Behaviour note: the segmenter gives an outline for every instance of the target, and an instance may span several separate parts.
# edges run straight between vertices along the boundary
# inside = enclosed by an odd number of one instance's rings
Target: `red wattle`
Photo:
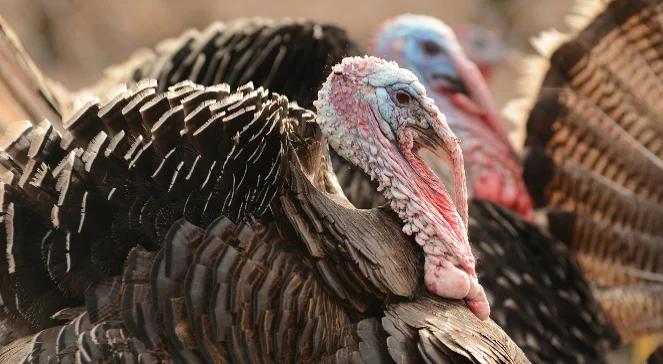
[[[476,100],[475,104],[484,111],[481,120],[485,123],[510,147],[507,134],[497,111],[493,103],[491,94],[482,76],[480,71],[476,65],[464,56],[454,56],[452,60],[460,76],[469,90],[472,97]]]
[[[516,212],[528,221],[532,222],[534,217],[533,208],[533,204],[526,188],[518,175],[509,182],[505,181],[503,175],[497,171],[492,171],[488,170],[475,177],[472,182],[472,189],[475,197],[487,200],[512,210]],[[508,191],[508,189],[514,189],[514,191]]]

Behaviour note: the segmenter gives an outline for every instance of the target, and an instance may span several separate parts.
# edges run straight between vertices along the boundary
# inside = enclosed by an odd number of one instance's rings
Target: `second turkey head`
[[[401,68],[395,63],[372,57],[345,58],[342,63],[335,66],[320,91],[315,104],[321,129],[331,146],[339,155],[360,168],[377,182],[379,190],[404,223],[403,230],[407,235],[413,235],[417,243],[422,246],[425,255],[424,280],[427,289],[434,294],[447,298],[464,299],[472,311],[482,320],[489,316],[489,307],[483,288],[479,285],[475,270],[475,261],[467,236],[467,194],[462,152],[457,138],[448,126],[443,115],[427,95],[424,87],[413,73]],[[418,154],[423,149],[429,150],[449,165],[454,181],[453,199],[444,185]]]
[[[461,26],[454,27],[454,32],[464,52],[470,60],[476,64],[480,71],[485,81],[489,84],[491,80],[494,68],[505,60],[507,56],[506,44],[503,38],[499,32],[495,30],[472,24],[465,24]]]
[[[373,40],[373,51],[378,56],[395,61],[400,65],[411,70],[418,76],[441,111],[446,115],[449,125],[461,140],[465,156],[471,195],[477,197],[489,200],[514,210],[527,217],[532,217],[532,204],[522,178],[522,172],[515,154],[511,146],[501,120],[495,108],[488,88],[477,66],[466,57],[451,28],[433,17],[414,15],[403,15],[387,21],[382,25]]]

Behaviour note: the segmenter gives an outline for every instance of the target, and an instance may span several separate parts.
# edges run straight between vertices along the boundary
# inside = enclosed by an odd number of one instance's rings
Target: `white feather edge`
[[[541,32],[530,41],[537,54],[527,56],[519,61],[520,67],[523,71],[517,81],[518,96],[506,103],[501,112],[506,122],[514,126],[509,136],[518,151],[522,149],[526,135],[526,122],[540,90],[543,80],[549,68],[549,60],[552,55],[560,46],[574,37],[585,28],[600,14],[604,11],[611,1],[607,0],[576,0],[565,20],[570,28],[566,33],[555,29],[549,29]]]
[[[572,6],[570,14],[566,17],[566,21],[573,31],[577,32],[583,29],[589,25],[593,19],[603,12],[611,1],[607,0],[577,0]]]

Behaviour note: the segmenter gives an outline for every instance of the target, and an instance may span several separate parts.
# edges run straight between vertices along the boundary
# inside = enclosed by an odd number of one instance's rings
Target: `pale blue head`
[[[480,145],[482,148],[469,148],[464,151],[467,160],[473,160],[468,166],[473,195],[495,201],[522,213],[526,216],[531,215],[531,204],[521,177],[521,172],[500,117],[493,103],[491,94],[478,68],[464,53],[451,28],[434,17],[406,14],[386,21],[378,30],[373,41],[373,53],[379,56],[396,62],[402,67],[409,69],[418,76],[442,113],[448,117],[449,123],[456,133],[462,136],[465,145]],[[514,199],[509,191],[517,191],[522,198]],[[499,154],[502,158],[494,158]],[[509,178],[501,178],[504,174]]]
[[[468,93],[462,72],[458,67],[458,59],[465,58],[462,50],[451,28],[436,18],[427,16],[406,14],[386,21],[373,39],[373,52],[378,56],[398,62],[401,66],[411,70],[428,86],[434,89],[442,88],[450,92]]]
[[[429,128],[433,124],[438,123],[441,116],[433,101],[428,97],[424,86],[411,71],[401,68],[394,62],[390,62],[374,57],[352,57],[344,59],[342,63],[333,67],[331,75],[321,89],[319,95],[319,100],[314,103],[320,114],[326,114],[330,117],[342,117],[350,119],[360,118],[369,125],[369,119],[379,126],[380,131],[390,142],[399,142],[398,131],[413,127]],[[343,131],[340,124],[330,130],[335,134],[348,135],[353,131]],[[352,129],[355,125],[351,123],[346,125]]]

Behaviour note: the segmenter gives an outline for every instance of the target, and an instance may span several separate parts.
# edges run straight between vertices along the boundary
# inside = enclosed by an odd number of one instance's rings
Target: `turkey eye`
[[[482,38],[477,38],[479,39],[474,40],[474,45],[479,48],[483,48],[487,46],[487,44],[486,40]]]
[[[434,56],[440,54],[442,50],[441,47],[437,44],[431,41],[426,41],[422,43],[422,47],[425,53],[430,56]]]
[[[396,99],[399,104],[403,105],[407,105],[409,104],[411,100],[411,96],[408,94],[404,92],[397,92],[396,95]]]

